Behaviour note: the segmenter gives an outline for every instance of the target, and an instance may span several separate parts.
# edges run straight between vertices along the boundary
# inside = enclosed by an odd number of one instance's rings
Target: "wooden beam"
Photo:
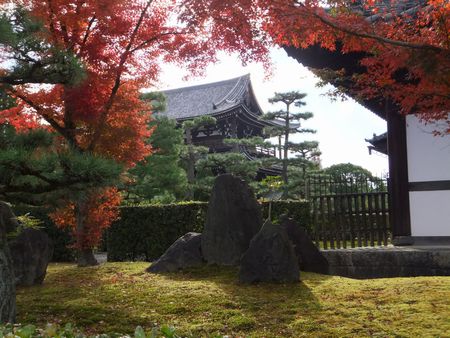
[[[399,114],[397,110],[390,103],[386,103],[386,116],[388,131],[388,139],[387,144],[389,159],[389,173],[390,177],[388,186],[389,192],[389,205],[390,213],[389,217],[395,243],[401,244],[403,238],[409,238],[411,234],[410,207],[409,200],[409,184],[407,158],[406,129],[406,124],[405,117]],[[395,241],[396,236],[399,240]]]

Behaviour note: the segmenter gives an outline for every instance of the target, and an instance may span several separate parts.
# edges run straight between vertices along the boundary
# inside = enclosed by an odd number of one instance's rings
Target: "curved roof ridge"
[[[215,82],[211,82],[192,86],[188,86],[170,89],[164,90],[161,91],[164,93],[173,93],[181,91],[196,90],[204,88],[219,86],[238,81],[243,77],[249,75],[249,74],[246,75],[237,77],[225,80]]]
[[[232,80],[237,80],[237,81],[235,85],[221,100],[214,103],[215,106],[217,107],[225,103],[237,103],[241,101],[250,80],[250,74],[246,74]]]
[[[252,94],[250,74],[240,76],[230,79],[212,83],[208,83],[200,85],[186,87],[163,91],[167,100],[167,105],[165,114],[170,118],[182,120],[203,115],[211,115],[218,114],[226,110],[239,104],[245,104],[248,94],[255,96]]]

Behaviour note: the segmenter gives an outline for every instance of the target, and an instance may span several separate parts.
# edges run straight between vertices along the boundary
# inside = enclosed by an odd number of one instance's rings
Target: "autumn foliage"
[[[396,103],[403,114],[418,113],[426,121],[443,119],[448,121],[450,101],[450,3],[446,0],[423,0],[419,1],[399,0],[382,1],[374,0],[332,0],[328,1],[316,0],[260,0],[256,1],[242,0],[233,2],[216,0],[197,1],[189,0],[187,5],[192,7],[192,12],[201,13],[207,10],[211,17],[218,18],[215,22],[224,33],[236,28],[243,32],[243,42],[253,38],[256,42],[261,41],[260,37],[265,34],[265,40],[278,45],[305,48],[315,45],[334,51],[338,45],[342,47],[342,53],[359,52],[365,53],[360,63],[366,68],[366,72],[348,79],[355,83],[350,94],[356,97],[389,99]]]
[[[86,197],[88,207],[84,221],[86,225],[85,230],[81,233],[77,231],[77,222],[75,209],[77,205],[72,202],[68,203],[65,207],[61,208],[49,215],[52,220],[60,227],[70,229],[76,241],[78,249],[88,249],[97,245],[101,239],[103,231],[108,228],[112,221],[117,219],[119,213],[117,208],[120,204],[121,199],[116,188],[108,188],[92,193]]]
[[[215,61],[217,51],[237,52],[243,62],[256,61],[269,65],[268,50],[274,45],[304,48],[317,44],[333,51],[339,42],[343,53],[356,51],[365,53],[361,63],[368,71],[350,80],[356,84],[352,88],[355,95],[387,99],[394,101],[403,113],[420,113],[425,120],[447,119],[449,110],[450,76],[450,6],[447,0],[420,1],[414,11],[404,12],[396,10],[407,0],[390,0],[391,6],[380,6],[380,0],[305,0],[184,0],[5,0],[0,0],[0,5],[11,5],[23,8],[38,22],[43,25],[38,38],[81,62],[84,74],[74,82],[74,74],[66,73],[62,74],[72,81],[49,81],[47,85],[36,87],[24,81],[12,83],[8,94],[17,99],[17,107],[1,111],[0,122],[7,121],[20,129],[39,127],[42,121],[63,139],[59,146],[83,153],[95,154],[116,160],[128,168],[151,154],[151,148],[145,141],[152,132],[147,128],[151,107],[139,99],[139,89],[156,86],[162,62],[171,62],[189,69],[194,74],[201,74],[208,63]],[[108,190],[108,197],[95,205],[93,196],[103,197],[106,192],[90,191],[91,205],[115,206],[119,198],[115,190]],[[56,216],[60,223],[73,226],[73,215],[69,212],[76,201],[67,201],[67,207]],[[88,210],[89,228],[104,228],[114,215],[107,221],[96,216],[94,210]],[[91,245],[96,241],[90,241],[86,235],[83,240]],[[46,48],[45,54],[55,53],[53,49]],[[78,243],[81,248],[87,243]]]
[[[215,61],[217,50],[238,51],[244,61],[256,60],[267,62],[267,44],[239,29],[230,27],[221,36],[213,23],[207,19],[207,12],[191,13],[177,1],[155,0],[13,0],[0,0],[0,5],[12,5],[25,9],[32,19],[44,25],[38,36],[43,42],[79,60],[83,67],[83,75],[74,81],[74,74],[62,74],[72,81],[48,81],[44,87],[28,84],[38,82],[28,73],[29,78],[14,82],[6,89],[17,101],[17,107],[1,112],[0,122],[6,121],[21,129],[38,127],[44,121],[45,126],[56,132],[61,138],[57,148],[60,152],[66,148],[82,153],[94,154],[115,160],[130,168],[151,153],[151,146],[145,143],[152,131],[147,128],[151,113],[151,106],[139,99],[140,89],[156,85],[162,61],[184,66],[195,74],[201,73],[211,61]],[[59,224],[73,228],[78,217],[77,244],[79,248],[91,247],[97,242],[99,231],[109,225],[117,214],[113,210],[120,200],[117,190],[96,191],[86,191],[88,199],[68,200],[66,206],[52,215]],[[89,206],[81,220],[74,212],[76,208],[84,210],[83,205]],[[55,52],[51,47],[36,57],[46,57]],[[21,58],[34,57],[36,53],[25,55],[6,49]],[[41,76],[38,81],[46,82]],[[80,220],[85,223],[79,227]]]

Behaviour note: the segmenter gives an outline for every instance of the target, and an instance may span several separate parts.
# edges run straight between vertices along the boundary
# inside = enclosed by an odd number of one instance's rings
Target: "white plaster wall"
[[[426,125],[420,122],[415,116],[410,115],[406,117],[407,127],[408,171],[410,182],[436,181],[443,180],[450,180],[450,135],[442,136],[433,136],[432,132],[439,127],[439,123]],[[412,236],[450,236],[450,191],[413,191],[409,193],[410,202],[411,232]]]
[[[426,125],[422,123],[413,115],[406,116],[407,130],[408,167],[409,179],[410,182],[425,181],[450,180],[450,135],[442,136],[433,136],[431,133],[439,128],[439,123]]]
[[[409,193],[410,201],[411,231],[411,236],[450,236],[450,191],[414,191]]]

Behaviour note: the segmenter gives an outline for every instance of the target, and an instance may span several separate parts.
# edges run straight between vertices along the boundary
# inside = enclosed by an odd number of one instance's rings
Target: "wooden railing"
[[[275,157],[276,155],[276,150],[274,147],[273,149],[269,148],[262,147],[258,146],[256,146],[255,149],[254,148],[256,154],[265,157],[269,156],[270,157]]]

